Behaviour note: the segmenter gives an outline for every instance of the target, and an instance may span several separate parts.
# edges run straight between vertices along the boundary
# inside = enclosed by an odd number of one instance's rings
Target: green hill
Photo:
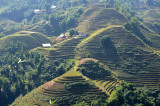
[[[50,42],[48,38],[46,36],[36,32],[24,31],[20,31],[22,32],[18,32],[14,34],[10,35],[0,38],[0,43],[1,47],[0,48],[1,52],[5,52],[5,48],[7,48],[9,44],[9,43],[14,42],[12,43],[20,42],[24,43],[27,47],[27,49],[31,49],[42,46],[42,43],[48,43]]]
[[[15,22],[8,19],[4,18],[0,16],[0,26],[3,26],[3,29],[6,30],[8,29],[6,28],[10,28],[8,27],[19,24]]]
[[[119,80],[114,78],[112,74],[110,72],[108,68],[102,65],[101,68],[105,69],[105,70],[107,73],[103,73],[104,78],[100,78],[92,80],[86,76],[83,75],[79,72],[81,67],[85,65],[87,65],[87,67],[92,64],[88,63],[90,61],[94,61],[95,59],[84,59],[79,62],[81,63],[76,62],[77,64],[72,69],[61,76],[58,77],[54,79],[35,89],[23,97],[18,97],[12,105],[21,106],[21,105],[25,106],[34,105],[39,105],[41,106],[46,105],[48,106],[50,101],[56,101],[54,105],[67,105],[74,104],[78,102],[84,101],[89,104],[94,100],[97,98],[106,99],[107,95],[110,95],[113,90],[114,90],[115,86],[119,84],[120,82]],[[98,64],[100,63],[96,60],[95,63],[99,63]]]
[[[136,35],[132,34],[120,26],[111,26],[113,27],[108,27],[100,30],[96,32],[86,39],[81,42],[78,46],[76,50],[77,50],[76,58],[79,59],[88,57],[93,58],[94,58],[107,65],[115,74],[119,78],[122,80],[140,85],[153,86],[157,86],[159,80],[158,78],[160,74],[159,73],[158,69],[160,68],[159,66],[159,62],[158,62],[160,58],[157,54],[155,54],[151,47],[150,47],[146,44],[139,38]],[[111,42],[103,46],[102,43],[102,38],[103,36],[107,36],[107,38],[111,40],[105,42]]]
[[[89,34],[93,33],[97,30],[103,28],[104,28],[111,25],[123,25],[126,21],[127,23],[127,18],[123,15],[114,9],[108,9],[100,7],[94,7],[92,6],[85,10],[80,19],[79,18],[79,23],[77,29],[81,31]]]
[[[101,98],[105,97],[105,93],[97,87],[92,85],[79,73],[75,71],[70,71],[63,75],[49,82],[48,82],[34,90],[29,93],[25,96],[17,99],[12,105],[21,106],[39,105],[42,106],[44,105],[48,106],[50,105],[49,101],[51,100],[52,101],[56,100],[55,104],[52,105],[70,105],[71,102],[73,104],[74,104],[79,101],[84,100],[88,103],[89,103],[97,97]],[[69,86],[68,88],[65,86]],[[69,87],[72,86],[72,88]],[[68,103],[69,103],[69,104],[65,104]]]
[[[89,38],[70,38],[60,43],[56,44],[49,48],[45,48],[39,47],[43,42],[45,43],[50,41],[46,37],[37,33],[27,31],[21,32],[1,38],[0,43],[4,44],[10,41],[17,42],[15,41],[19,40],[23,42],[31,49],[37,47],[37,48],[32,50],[38,50],[44,52],[46,58],[53,61],[60,58],[65,59],[75,59],[75,66],[68,72],[48,82],[34,90],[29,93],[23,97],[19,97],[12,105],[16,105],[20,106],[25,105],[31,106],[29,105],[50,105],[49,101],[50,102],[57,101],[52,105],[69,105],[74,104],[77,102],[85,101],[89,104],[98,97],[102,99],[108,97],[105,95],[110,95],[117,85],[121,83],[121,80],[136,84],[137,87],[155,87],[159,86],[160,70],[160,60],[159,51],[155,51],[153,48],[159,49],[159,41],[160,37],[152,30],[143,25],[138,26],[139,29],[143,37],[134,34],[126,30],[122,25],[128,21],[122,14],[113,9],[108,9],[100,7],[95,6],[95,7],[92,6],[85,10],[79,21],[77,28],[80,31],[90,34]],[[145,40],[151,42],[150,44],[146,44]],[[23,35],[23,41],[21,38]],[[5,48],[5,44],[3,48],[1,49]],[[27,43],[32,42],[34,43]]]
[[[151,23],[156,22],[160,22],[160,13],[159,9],[160,9],[159,7],[149,7],[146,9],[142,9],[137,11],[137,16],[142,17],[140,18],[144,19],[145,22],[153,22]]]

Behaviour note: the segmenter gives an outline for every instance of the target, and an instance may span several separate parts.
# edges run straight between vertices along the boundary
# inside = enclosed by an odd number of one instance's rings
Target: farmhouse
[[[66,37],[63,33],[62,35],[61,33],[60,38],[66,38]]]
[[[46,43],[42,44],[43,49],[44,48],[48,48],[51,47],[51,44],[49,43]]]
[[[55,9],[56,7],[57,6],[53,5],[52,4],[51,9]]]
[[[84,38],[88,37],[88,34],[86,34],[82,32],[78,31],[78,35],[79,33],[78,37],[80,37]]]
[[[34,9],[34,13],[40,13],[40,9]]]

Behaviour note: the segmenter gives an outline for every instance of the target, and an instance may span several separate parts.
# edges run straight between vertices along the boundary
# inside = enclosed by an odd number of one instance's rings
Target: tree
[[[104,78],[103,77],[111,74],[109,70],[105,69],[103,65],[99,62],[91,61],[93,60],[88,60],[86,64],[83,64],[78,67],[81,67],[77,70],[83,73],[82,74],[92,79],[100,78]]]
[[[77,35],[78,35],[78,31],[77,31],[73,29],[69,30],[69,32],[70,36]]]

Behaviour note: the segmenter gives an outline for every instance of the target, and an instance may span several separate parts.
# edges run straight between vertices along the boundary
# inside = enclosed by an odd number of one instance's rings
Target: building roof
[[[55,9],[56,7],[57,6],[53,5],[52,4],[51,9]]]
[[[40,9],[34,9],[34,13],[39,13],[40,11]]]
[[[51,44],[49,43],[44,43],[46,44],[42,44],[42,47],[51,47]]]
[[[65,37],[65,35],[63,34],[61,34],[60,37],[61,38]]]

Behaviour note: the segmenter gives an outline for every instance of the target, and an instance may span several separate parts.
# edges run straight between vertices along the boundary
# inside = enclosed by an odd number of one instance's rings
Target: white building
[[[53,5],[52,4],[51,9],[55,9],[56,7],[57,6]]]
[[[42,44],[43,49],[44,48],[48,48],[51,47],[51,44],[49,43],[46,43]]]
[[[34,13],[40,13],[40,9],[34,9]]]
[[[62,34],[61,33],[60,38],[65,38],[65,36],[66,35]]]
[[[78,31],[79,36],[78,34],[78,36],[84,38],[88,37],[88,34],[86,34],[82,32]]]

